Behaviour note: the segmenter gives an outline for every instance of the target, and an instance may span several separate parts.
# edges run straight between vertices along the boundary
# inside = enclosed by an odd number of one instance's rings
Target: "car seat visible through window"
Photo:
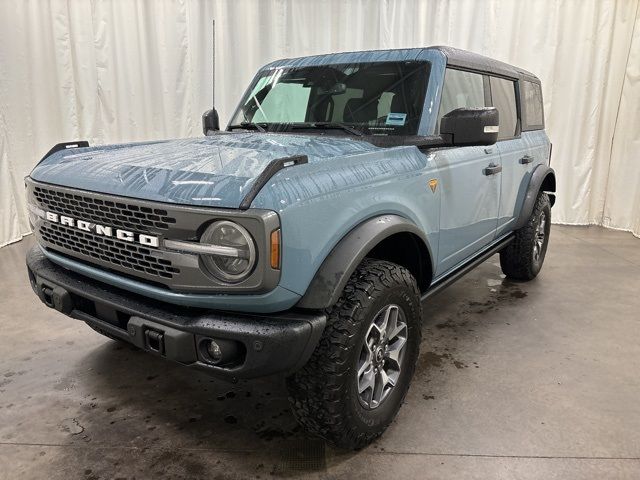
[[[346,103],[343,118],[346,123],[368,123],[377,119],[377,102],[367,98],[352,98]]]

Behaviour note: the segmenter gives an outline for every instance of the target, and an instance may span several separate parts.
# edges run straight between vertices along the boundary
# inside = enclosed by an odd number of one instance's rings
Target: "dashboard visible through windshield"
[[[281,67],[260,72],[240,104],[229,125],[230,130],[238,128],[266,131],[327,130],[355,135],[416,135],[423,107],[429,75],[429,62],[403,61],[340,64],[302,67],[297,68]]]

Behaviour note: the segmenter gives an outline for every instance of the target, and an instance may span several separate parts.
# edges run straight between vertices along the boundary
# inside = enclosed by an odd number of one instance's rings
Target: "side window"
[[[516,135],[517,121],[517,112],[515,90],[515,82],[510,80],[503,79],[495,77],[490,77],[491,94],[493,106],[497,107],[499,114],[499,130],[498,139],[512,138]]]
[[[522,81],[521,84],[523,91],[524,102],[525,106],[524,111],[525,116],[524,121],[525,125],[532,127],[528,129],[533,129],[536,127],[542,127],[544,123],[543,116],[543,110],[541,86],[538,84],[526,81]]]
[[[467,107],[472,108],[485,107],[485,99],[483,81],[483,75],[475,73],[451,69],[446,69],[437,125],[439,130],[440,121],[443,116],[455,109]]]

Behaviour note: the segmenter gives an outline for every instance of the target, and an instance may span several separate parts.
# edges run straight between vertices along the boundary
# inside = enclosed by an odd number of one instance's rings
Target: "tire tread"
[[[408,270],[390,262],[370,259],[366,258],[359,266],[350,279],[336,305],[327,311],[328,316],[327,325],[319,344],[306,365],[287,380],[290,402],[295,417],[309,433],[320,436],[340,447],[353,449],[365,446],[381,435],[391,421],[391,419],[374,432],[362,432],[356,427],[344,405],[343,393],[346,387],[346,383],[352,379],[350,364],[352,349],[357,348],[359,325],[357,314],[372,296],[394,285],[403,285],[419,299],[419,293],[415,279]],[[415,362],[407,362],[409,378],[414,374]],[[402,401],[408,389],[408,383],[402,395]]]
[[[541,212],[546,209],[548,214],[547,221],[551,221],[550,211],[551,205],[549,197],[545,192],[539,193],[532,213],[528,220],[526,225],[516,231],[514,240],[500,252],[500,263],[502,271],[506,276],[512,279],[526,281],[531,280],[536,277],[539,272],[534,269],[533,262],[533,243],[536,233],[537,220]]]

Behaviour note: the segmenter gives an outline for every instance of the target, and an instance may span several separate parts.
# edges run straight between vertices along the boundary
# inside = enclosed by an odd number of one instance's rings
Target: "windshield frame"
[[[260,131],[264,129],[269,133],[317,133],[325,135],[344,136],[411,137],[421,134],[425,120],[425,116],[431,113],[426,109],[430,101],[430,92],[432,88],[433,63],[430,59],[422,58],[389,58],[384,60],[376,59],[360,59],[349,62],[324,62],[317,64],[286,64],[275,66],[267,66],[260,69],[254,77],[238,103],[225,130],[230,131],[237,128],[242,128],[240,124],[246,122],[258,124],[261,128],[246,128],[255,131]],[[342,68],[353,65],[372,67],[379,66],[386,63],[397,64],[416,64],[414,71],[409,74],[420,72],[423,84],[420,94],[423,100],[419,105],[414,105],[415,116],[411,130],[395,133],[396,129],[384,128],[385,124],[376,124],[370,125],[360,122],[350,122],[330,120],[295,122],[271,122],[247,120],[243,118],[244,107],[249,103],[252,96],[256,94],[255,90],[260,81],[269,76],[274,76],[277,71],[298,70],[306,68],[318,68],[337,67]],[[362,135],[349,131],[349,129],[360,131]],[[336,125],[343,125],[347,128],[335,128]],[[327,123],[334,126],[327,129]]]

